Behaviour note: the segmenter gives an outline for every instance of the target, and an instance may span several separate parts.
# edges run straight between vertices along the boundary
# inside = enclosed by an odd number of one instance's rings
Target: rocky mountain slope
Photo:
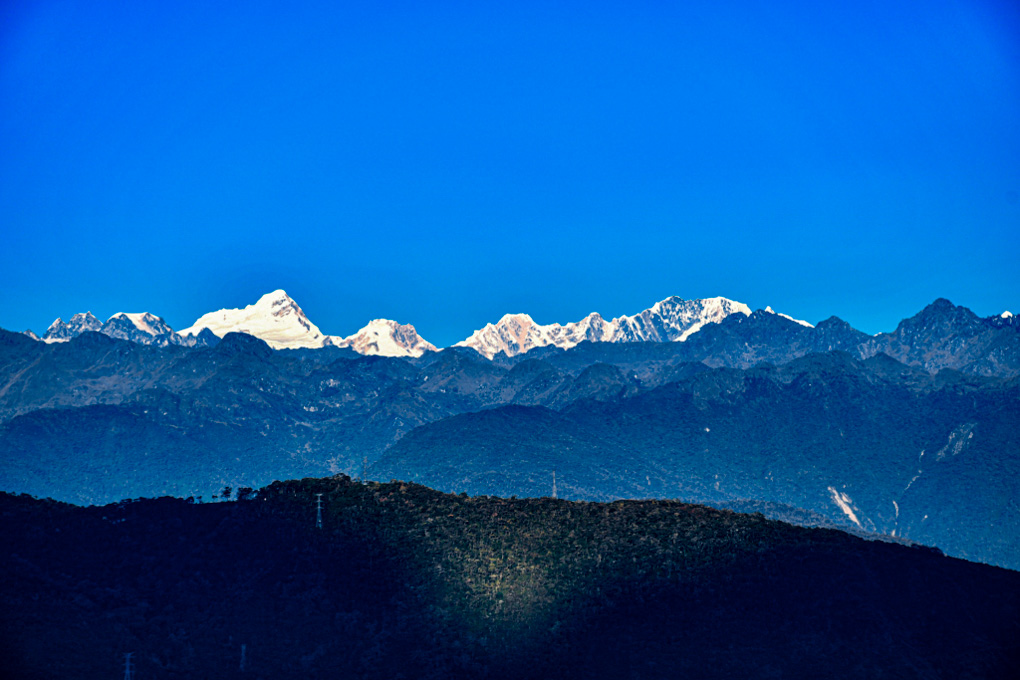
[[[97,332],[116,338],[147,345],[166,346],[173,345],[193,347],[211,346],[218,342],[218,338],[207,330],[188,335],[178,334],[160,317],[147,313],[116,313],[104,323],[89,312],[74,314],[67,323],[59,318],[54,321],[41,339],[29,330],[24,334],[30,338],[48,343],[66,342],[86,332]]]

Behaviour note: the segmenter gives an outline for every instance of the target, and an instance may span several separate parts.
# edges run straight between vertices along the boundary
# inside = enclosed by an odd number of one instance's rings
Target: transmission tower
[[[363,456],[363,460],[361,482],[367,481],[367,456]]]
[[[556,475],[555,469],[552,473],[552,498],[555,499],[557,498]]]
[[[124,680],[133,680],[134,677],[132,661],[133,653],[125,653],[124,658]]]
[[[317,516],[316,527],[320,529],[322,528],[322,502],[321,498],[323,494],[321,493],[317,493]]]

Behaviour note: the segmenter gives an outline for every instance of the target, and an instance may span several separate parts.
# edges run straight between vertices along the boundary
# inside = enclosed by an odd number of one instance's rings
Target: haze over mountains
[[[580,341],[566,349],[544,340],[572,343],[579,337],[567,327],[510,327],[506,347],[490,359],[472,347],[459,346],[402,357],[364,356],[354,341],[277,352],[253,335],[227,331],[214,347],[115,338],[116,325],[137,322],[125,314],[61,342],[40,343],[18,333],[0,332],[0,488],[87,504],[152,495],[209,495],[225,485],[257,487],[278,479],[343,473],[415,480],[445,491],[524,496],[547,495],[557,469],[560,495],[575,499],[676,498],[721,504],[755,500],[775,516],[795,517],[794,508],[841,526],[887,533],[940,547],[954,555],[1020,567],[1016,503],[1020,473],[1019,429],[1020,331],[1010,315],[985,319],[941,299],[885,334],[869,336],[832,317],[813,327],[767,310],[748,312],[723,301],[682,301],[671,298],[617,326],[659,338],[678,338],[707,316],[720,314],[681,341]],[[252,329],[284,341],[295,327],[323,335],[281,294],[267,301],[280,315]],[[362,336],[361,351],[380,351],[401,329],[384,322]],[[404,335],[400,347],[413,347],[417,337]],[[154,330],[163,328],[151,319],[134,317]],[[79,327],[99,322],[85,317]]]

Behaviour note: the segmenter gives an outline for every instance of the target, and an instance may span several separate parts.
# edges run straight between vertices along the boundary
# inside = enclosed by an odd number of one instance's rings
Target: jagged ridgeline
[[[945,557],[929,549],[865,541],[837,531],[799,528],[763,518],[668,501],[596,503],[446,495],[411,483],[361,484],[339,477],[274,484],[237,502],[202,504],[166,498],[84,508],[0,493],[2,657],[7,678],[120,678],[124,654],[132,653],[136,678],[349,678],[552,677],[733,678],[832,677],[1005,678],[1020,664],[1020,573]],[[322,527],[316,528],[316,495],[323,494]]]

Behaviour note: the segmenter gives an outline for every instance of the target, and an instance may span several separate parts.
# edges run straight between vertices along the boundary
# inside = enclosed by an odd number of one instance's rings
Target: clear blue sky
[[[117,311],[152,311],[180,329],[208,310],[246,305],[276,287],[286,289],[325,333],[347,335],[375,316],[413,323],[431,342],[447,346],[507,312],[526,311],[541,323],[636,312],[671,294],[689,298],[721,295],[816,322],[835,313],[866,332],[886,331],[939,296],[987,315],[1020,308],[1020,13],[1013,2],[592,2],[136,2],[10,0],[0,5],[0,327],[41,332],[55,317],[89,309],[104,319]]]

